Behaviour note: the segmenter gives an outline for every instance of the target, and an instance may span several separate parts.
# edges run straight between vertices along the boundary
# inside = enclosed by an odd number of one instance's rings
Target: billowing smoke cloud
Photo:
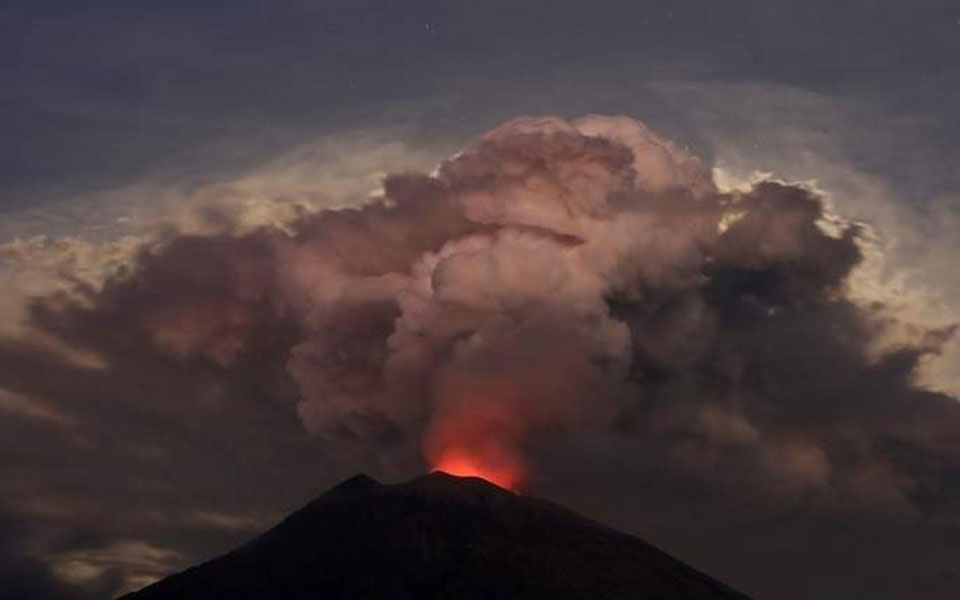
[[[297,410],[308,430],[332,440],[378,448],[385,454],[420,453],[434,466],[455,460],[511,480],[539,475],[528,470],[552,440],[599,433],[665,441],[656,460],[677,461],[682,470],[718,471],[763,487],[825,490],[906,505],[918,482],[894,457],[879,458],[876,445],[894,439],[931,446],[949,426],[915,420],[938,409],[953,417],[948,398],[926,396],[910,384],[911,371],[937,344],[895,349],[878,357],[867,352],[881,322],[876,312],[845,300],[844,281],[861,258],[856,224],[827,229],[822,201],[805,188],[767,181],[744,193],[719,193],[700,162],[629,118],[588,117],[570,123],[554,118],[518,119],[499,127],[431,173],[388,177],[380,200],[360,208],[308,215],[292,224],[292,234],[270,228],[234,235],[177,237],[144,252],[131,273],[114,278],[84,306],[36,309],[74,336],[110,335],[113,343],[148,343],[177,360],[205,360],[227,369],[252,360],[284,330],[289,344],[280,358],[301,392]]]
[[[297,414],[307,429],[343,452],[373,453],[387,471],[410,474],[427,466],[480,473],[502,483],[537,489],[595,479],[599,472],[751,506],[757,510],[837,515],[869,513],[926,523],[957,533],[955,473],[960,455],[960,408],[954,398],[915,386],[913,374],[952,334],[951,329],[920,332],[912,344],[882,345],[884,330],[900,325],[886,307],[851,301],[845,284],[862,259],[862,228],[827,214],[822,199],[805,187],[763,180],[747,191],[721,192],[699,160],[629,118],[592,116],[570,122],[555,118],[523,118],[501,125],[430,173],[397,174],[386,178],[381,197],[359,208],[301,214],[285,227],[204,235],[173,235],[143,250],[133,265],[78,301],[47,297],[33,307],[34,323],[69,343],[113,358],[146,346],[162,360],[202,365],[236,377],[281,400],[295,389]]]

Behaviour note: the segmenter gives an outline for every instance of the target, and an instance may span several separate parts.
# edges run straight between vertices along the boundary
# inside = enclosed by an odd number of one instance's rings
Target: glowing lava
[[[444,395],[449,398],[443,412],[435,416],[427,430],[423,442],[424,457],[434,470],[458,476],[472,476],[482,478],[505,489],[516,490],[525,475],[523,457],[519,444],[526,427],[522,414],[507,399],[511,399],[512,381],[506,383],[490,377],[479,379],[472,377],[466,380],[458,380],[456,389]]]
[[[521,478],[521,471],[519,465],[509,457],[503,456],[491,456],[475,455],[466,450],[457,448],[449,450],[439,457],[433,468],[434,471],[441,471],[451,475],[480,477],[500,487],[511,490],[515,490]]]

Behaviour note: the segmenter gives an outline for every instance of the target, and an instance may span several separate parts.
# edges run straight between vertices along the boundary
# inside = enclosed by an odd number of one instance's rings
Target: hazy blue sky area
[[[589,177],[619,162],[558,120],[517,127],[567,128],[564,135],[481,142],[488,163],[468,153],[445,172],[390,180],[386,195],[398,209],[318,216],[299,206],[360,204],[388,171],[429,170],[504,121],[522,115],[628,115],[676,144],[685,192],[708,189],[709,170],[724,192],[765,175],[812,186],[828,195],[828,211],[791,186],[757,186],[742,213],[718,215],[657,189],[641,198],[667,226],[643,229],[652,241],[608,221],[590,241],[611,255],[629,247],[648,282],[605,291],[589,328],[550,321],[527,346],[494,346],[504,372],[568,344],[628,354],[623,370],[596,376],[606,398],[626,399],[623,419],[565,437],[524,440],[535,471],[529,490],[638,535],[761,600],[943,600],[960,598],[960,347],[956,335],[960,303],[960,0],[480,0],[86,1],[4,0],[0,13],[0,600],[104,600],[231,549],[339,480],[362,470],[387,481],[408,478],[426,468],[418,436],[388,421],[330,423],[330,414],[354,409],[353,389],[330,392],[329,347],[342,348],[359,397],[380,399],[387,350],[434,323],[408,306],[416,269],[442,247],[466,248],[479,218],[446,209],[452,189],[513,190],[497,178],[513,164],[572,155],[590,163]],[[495,251],[520,273],[549,274],[576,235],[524,224]],[[715,251],[701,273],[684,251],[709,247],[677,222],[693,214],[736,241]],[[772,267],[736,245],[737,226],[769,242]],[[649,142],[632,121],[598,119],[576,127],[623,131]],[[682,272],[683,295],[652,274]],[[530,284],[537,302],[554,296]]]

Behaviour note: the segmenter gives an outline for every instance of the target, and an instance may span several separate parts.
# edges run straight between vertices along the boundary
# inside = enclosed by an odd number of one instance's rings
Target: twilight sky
[[[960,594],[960,353],[951,326],[960,319],[960,66],[960,6],[947,0],[822,2],[789,0],[669,1],[328,0],[311,2],[5,2],[0,11],[0,587],[23,599],[103,599],[230,549],[358,469],[388,481],[411,477],[466,445],[500,467],[522,472],[523,488],[634,533],[758,598],[947,599]]]

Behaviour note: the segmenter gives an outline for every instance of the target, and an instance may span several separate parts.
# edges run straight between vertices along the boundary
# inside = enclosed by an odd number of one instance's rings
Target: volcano
[[[477,477],[457,477],[439,471],[402,484],[386,485],[360,474],[336,486],[253,541],[228,554],[124,596],[121,600],[482,600],[581,600],[748,600],[746,596],[688,566],[639,539],[611,529],[551,503],[513,493]]]

